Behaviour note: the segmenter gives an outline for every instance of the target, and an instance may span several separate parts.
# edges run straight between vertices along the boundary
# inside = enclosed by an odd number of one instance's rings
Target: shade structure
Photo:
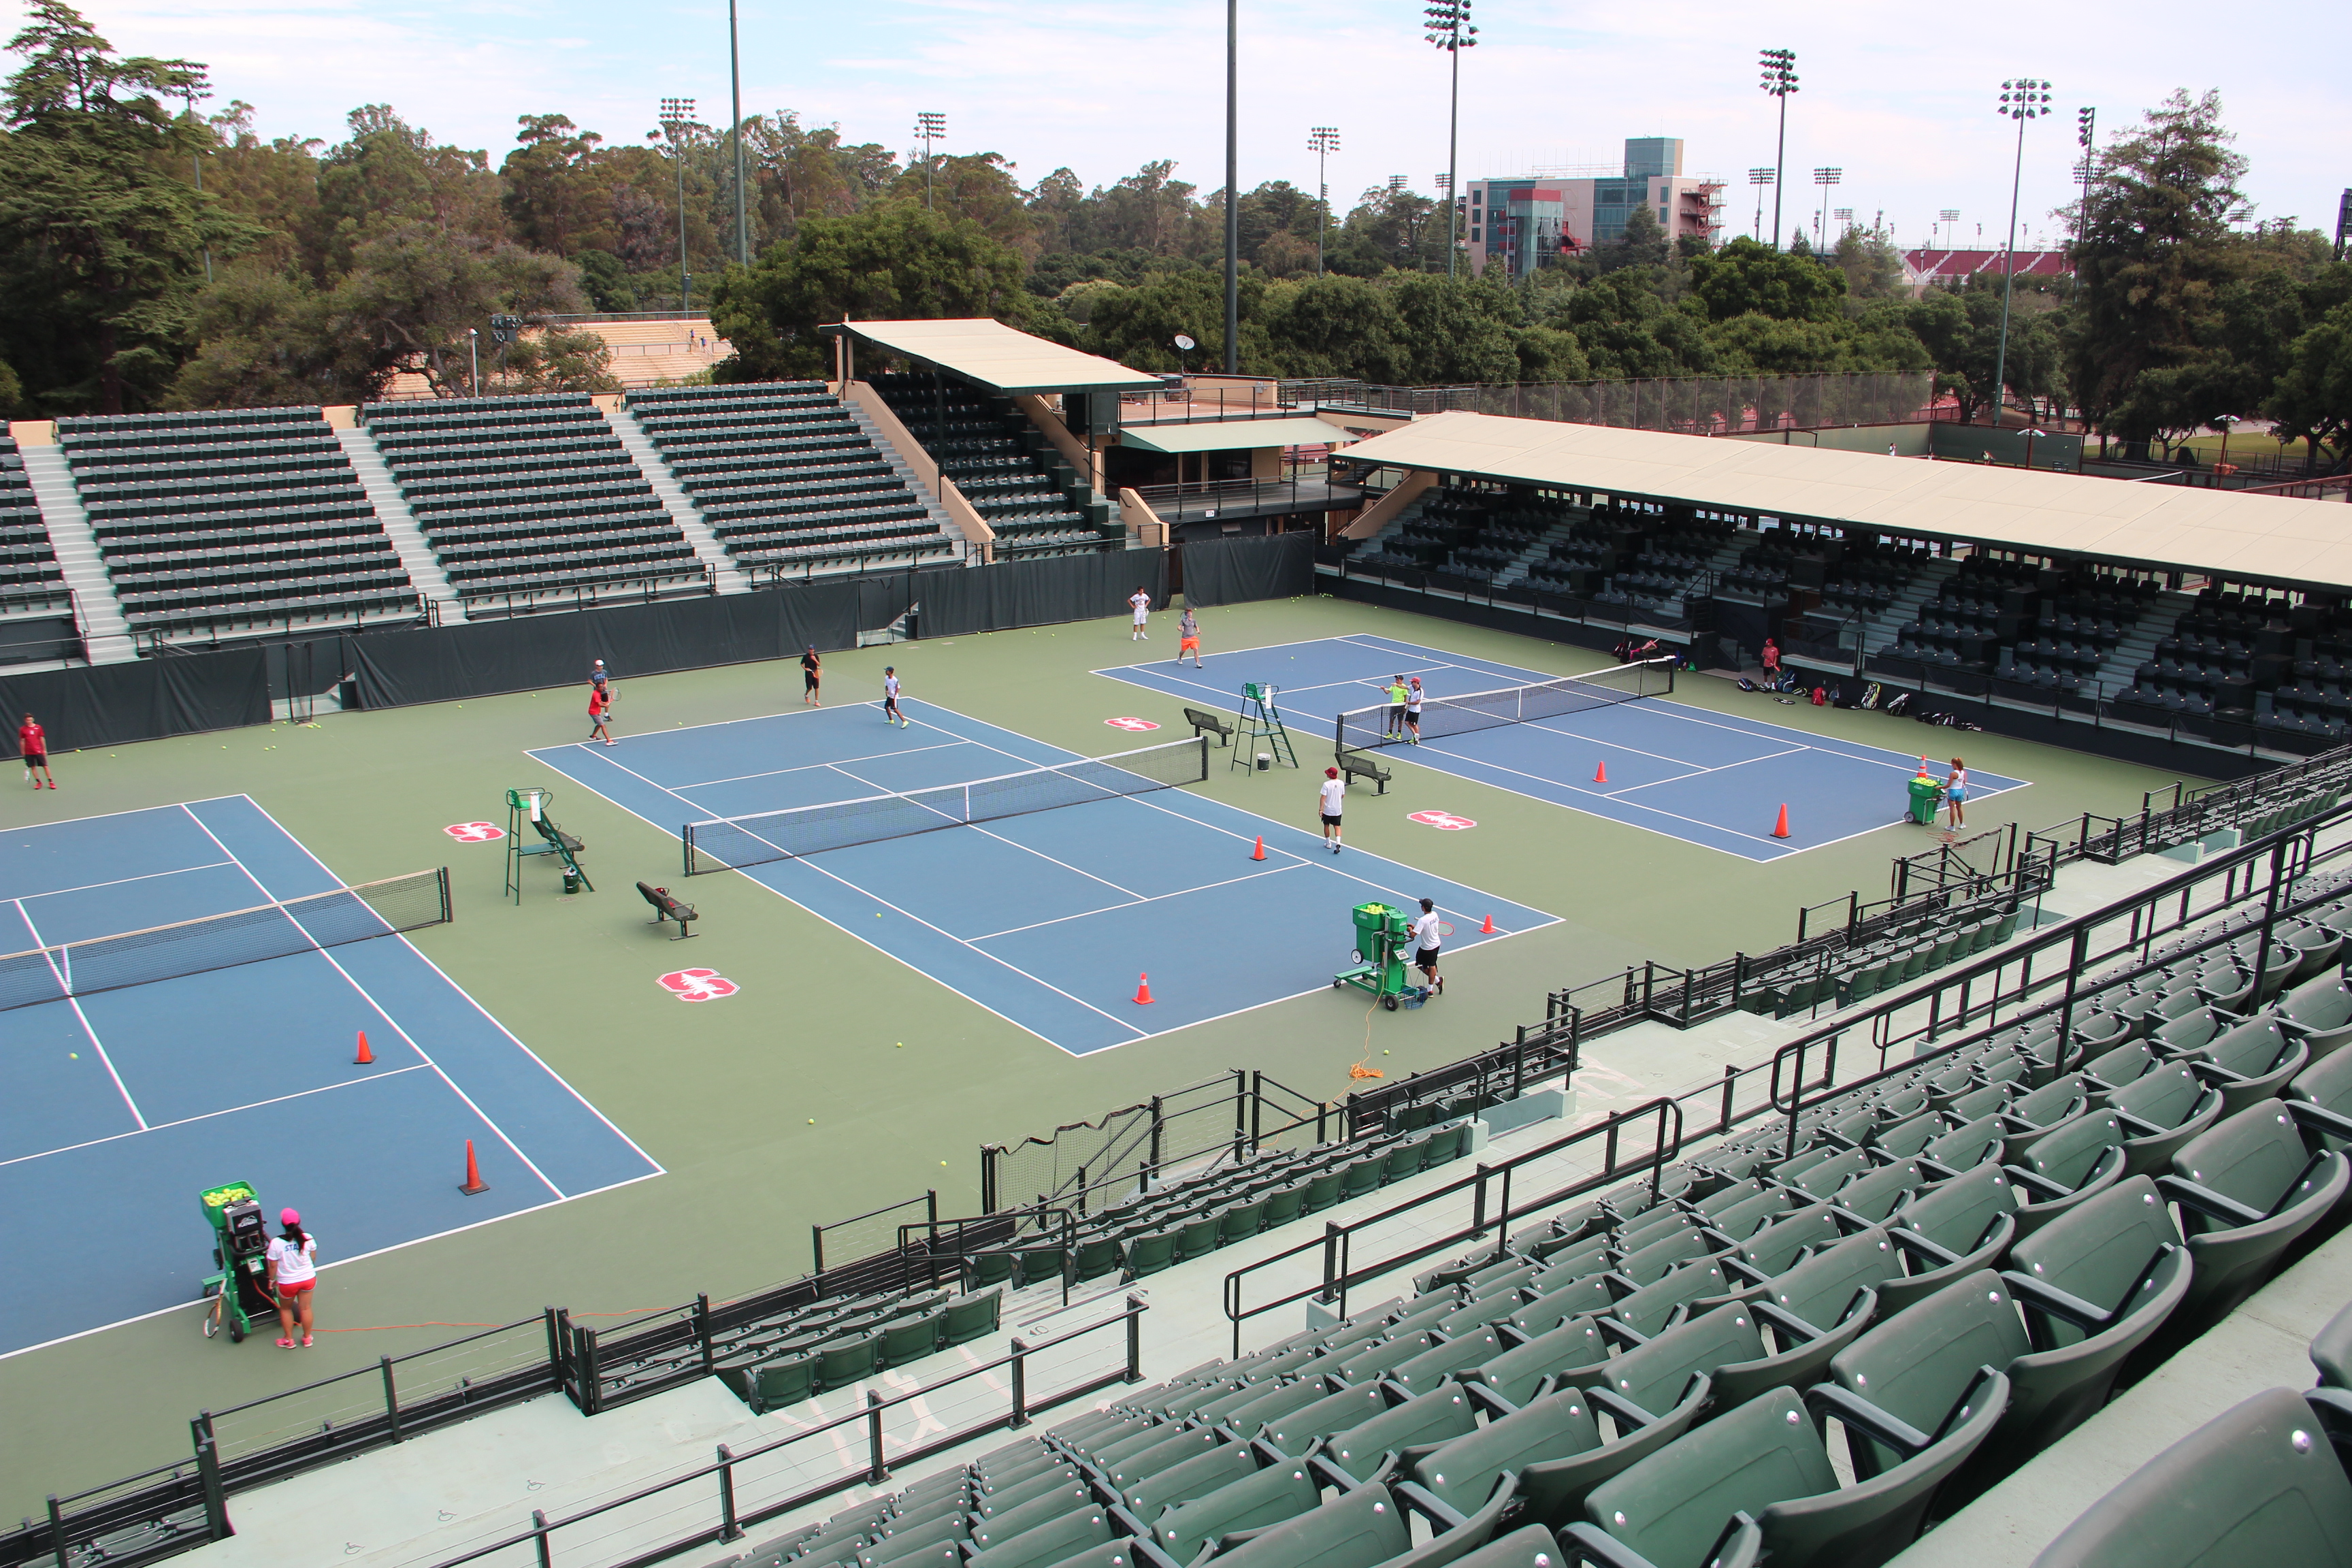
[[[1335,424],[1309,416],[1275,419],[1212,421],[1178,424],[1131,424],[1122,426],[1121,445],[1167,454],[1176,454],[1349,443],[1356,438]]]
[[[927,363],[972,383],[1009,394],[1156,389],[1164,385],[1160,376],[1129,369],[1110,360],[1061,346],[988,319],[851,321],[826,330],[846,331],[867,343]]]

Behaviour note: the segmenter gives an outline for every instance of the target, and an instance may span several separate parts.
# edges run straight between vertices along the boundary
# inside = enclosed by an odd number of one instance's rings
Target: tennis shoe
[[[296,1347],[292,1339],[281,1339],[277,1342],[277,1348],[291,1350]]]
[[[301,1347],[306,1349],[312,1348],[313,1342],[312,1336],[306,1332],[301,1338]]]

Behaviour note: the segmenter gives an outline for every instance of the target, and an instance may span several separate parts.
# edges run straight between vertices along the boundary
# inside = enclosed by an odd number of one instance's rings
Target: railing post
[[[55,1561],[55,1568],[73,1568],[69,1563],[60,1505],[57,1494],[49,1493],[47,1499],[47,1512],[51,1533],[50,1539]]]
[[[1234,1123],[1233,1143],[1233,1157],[1237,1164],[1242,1158],[1248,1127],[1247,1115],[1248,1078],[1245,1069],[1233,1069],[1234,1083]]]
[[[207,1536],[212,1541],[226,1540],[235,1533],[228,1517],[211,1412],[205,1411],[193,1423],[196,1432],[195,1453],[201,1489],[203,1493]],[[61,1568],[65,1562],[62,1535],[58,1541]]]
[[[734,1458],[729,1446],[723,1443],[717,1446],[716,1454],[719,1467],[720,1500],[722,1519],[721,1541],[733,1541],[744,1534],[738,1522],[737,1509],[732,1466]]]
[[[380,1369],[391,1441],[396,1444],[402,1441],[399,1407],[393,1361],[389,1355],[381,1355]]]
[[[1253,1071],[1251,1077],[1250,1110],[1250,1146],[1255,1151],[1260,1147],[1262,1132],[1263,1071]]]
[[[996,1213],[998,1177],[996,1156],[998,1148],[992,1145],[983,1145],[982,1149],[982,1210],[984,1215]]]
[[[696,1300],[694,1321],[696,1333],[700,1346],[703,1373],[708,1377],[714,1370],[715,1358],[710,1322],[709,1298],[706,1293],[698,1293]]]
[[[1156,1173],[1161,1162],[1163,1122],[1162,1098],[1155,1093],[1150,1100],[1150,1169]]]
[[[543,1308],[543,1317],[548,1341],[551,1389],[562,1389],[564,1381],[563,1327],[557,1308]]]
[[[1614,1175],[1616,1169],[1621,1112],[1612,1111],[1607,1119],[1604,1146],[1604,1174]]]
[[[817,1282],[817,1289],[821,1300],[823,1291],[822,1280],[824,1272],[824,1226],[813,1222],[811,1226],[814,1274]]]
[[[1016,1337],[1010,1342],[1012,1413],[1009,1425],[1015,1428],[1026,1426],[1030,1419],[1026,1408],[1025,1367],[1026,1348],[1023,1341]]]
[[[2068,970],[2064,984],[2063,1000],[2059,1024],[2059,1038],[2062,1044],[2071,1041],[2074,1010],[2081,972],[2086,961],[2089,933],[2088,927],[2079,927],[2074,933],[2071,945]]]
[[[1141,1342],[1140,1331],[1140,1314],[1145,1309],[1145,1303],[1139,1296],[1131,1293],[1126,1299],[1127,1315],[1127,1360],[1125,1381],[1130,1384],[1141,1381],[1140,1360]]]
[[[1327,1220],[1326,1225],[1323,1267],[1323,1287],[1317,1299],[1327,1305],[1333,1303],[1338,1298],[1336,1288],[1340,1229],[1336,1222]]]
[[[2273,940],[2273,934],[2289,848],[2294,840],[2283,837],[2272,851],[2270,881],[2266,895],[2261,936],[2254,972],[2252,1002],[2258,1008],[2263,996],[2263,981],[2270,963]]]
[[[1485,1163],[1481,1162],[1475,1165],[1474,1172],[1475,1182],[1471,1234],[1473,1239],[1483,1235],[1486,1226],[1486,1181],[1491,1170]]]
[[[877,1485],[887,1479],[889,1476],[883,1451],[883,1433],[882,1401],[879,1394],[870,1389],[866,1393],[866,1418],[868,1443],[868,1483]],[[1013,1342],[1016,1356],[1014,1363],[1014,1397],[1017,1415],[1022,1400],[1022,1366],[1019,1359],[1020,1341]]]
[[[534,1510],[531,1516],[539,1568],[551,1568],[551,1557],[547,1517],[543,1510]]]
[[[1497,1239],[1495,1258],[1497,1262],[1507,1255],[1511,1217],[1511,1189],[1514,1166],[1507,1163],[1502,1169],[1502,1189],[1497,1217]]]
[[[1732,1123],[1736,1081],[1738,1077],[1738,1068],[1727,1062],[1724,1068],[1722,1096],[1722,1107],[1718,1130],[1727,1132]]]
[[[583,1414],[593,1415],[601,1411],[601,1374],[596,1330],[590,1327],[580,1327],[575,1330],[575,1341],[578,1350],[582,1394],[584,1400]]]

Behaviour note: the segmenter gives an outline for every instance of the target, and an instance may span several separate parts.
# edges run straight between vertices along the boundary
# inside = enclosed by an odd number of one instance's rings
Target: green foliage
[[[883,320],[993,316],[1024,326],[1031,321],[1018,253],[968,218],[952,218],[903,201],[891,201],[845,217],[808,218],[789,245],[774,247],[748,268],[731,268],[716,282],[710,295],[714,330],[735,344],[736,354],[724,364],[723,378],[746,381],[828,374],[832,365],[832,344],[816,329],[848,318]]]
[[[2309,441],[2315,467],[2322,445],[2334,448],[2331,467],[2340,468],[2352,452],[2352,302],[2336,306],[2294,342],[2285,367],[2265,405],[2283,437]]]
[[[1771,250],[1743,236],[1713,254],[1691,260],[1692,291],[1711,321],[1722,321],[1754,313],[1780,321],[1832,321],[1842,316],[1848,281],[1843,272],[1819,264],[1807,256]]]
[[[0,419],[12,417],[22,403],[22,391],[21,383],[14,369],[4,361],[0,361]]]

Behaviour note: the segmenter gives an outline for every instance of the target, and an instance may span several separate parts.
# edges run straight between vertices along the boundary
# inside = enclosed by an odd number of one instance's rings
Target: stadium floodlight
[[[1787,98],[1799,90],[1799,79],[1795,68],[1796,53],[1789,49],[1766,49],[1759,52],[1760,89],[1779,100],[1779,133],[1776,150],[1774,189],[1774,249],[1779,248],[1781,216],[1780,176],[1785,166],[1785,142]]]
[[[1820,245],[1825,247],[1827,243],[1826,233],[1828,212],[1829,188],[1842,183],[1843,167],[1817,167],[1812,171],[1813,182],[1822,189],[1822,204],[1816,231]]]
[[[1330,219],[1327,162],[1328,154],[1339,151],[1340,138],[1339,129],[1329,126],[1317,126],[1310,129],[1308,149],[1317,153],[1318,160],[1318,199],[1321,209],[1318,240],[1318,276],[1324,272],[1324,244]]]
[[[929,210],[933,204],[934,142],[946,137],[944,112],[919,111],[914,135],[923,142],[926,174],[926,209]]]
[[[1223,195],[1225,255],[1223,331],[1223,367],[1226,376],[1238,375],[1239,300],[1238,87],[1238,0],[1227,0],[1224,192]]]
[[[1950,248],[1952,244],[1950,226],[1958,222],[1961,215],[1959,209],[1939,209],[1939,226],[1944,229],[1943,242],[1946,248]]]
[[[1402,174],[1389,175],[1387,182],[1387,189],[1391,193],[1399,193],[1407,190],[1409,185],[1409,176]]]
[[[739,264],[748,268],[751,258],[747,212],[742,132],[743,120],[737,19],[737,0],[729,0],[729,25],[731,105],[731,159],[734,187],[735,225]]]
[[[690,274],[688,269],[687,228],[683,190],[684,135],[691,126],[696,110],[695,98],[664,97],[659,101],[659,124],[672,149],[677,167],[678,236],[678,261],[681,292],[680,308],[682,316],[690,316]]]
[[[1475,47],[1477,28],[1469,24],[1473,0],[1433,0],[1424,6],[1425,41],[1449,56],[1451,78],[1448,173],[1441,193],[1447,197],[1447,275],[1453,278],[1456,268],[1457,217],[1450,195],[1458,174],[1459,52]]]
[[[2052,114],[2050,81],[2027,78],[2003,80],[1996,112],[2017,122],[2017,138],[2012,183],[2012,202],[2008,240],[2004,254],[2004,280],[2001,321],[1994,381],[1990,398],[1993,426],[2000,425],[2005,395],[2005,360],[2014,271],[2014,257],[2021,174],[2022,140],[2029,121]]]
[[[1762,205],[1764,187],[1777,185],[1777,170],[1771,167],[1752,167],[1748,171],[1750,185],[1756,188],[1757,207],[1753,228],[1756,237],[1760,239]]]

